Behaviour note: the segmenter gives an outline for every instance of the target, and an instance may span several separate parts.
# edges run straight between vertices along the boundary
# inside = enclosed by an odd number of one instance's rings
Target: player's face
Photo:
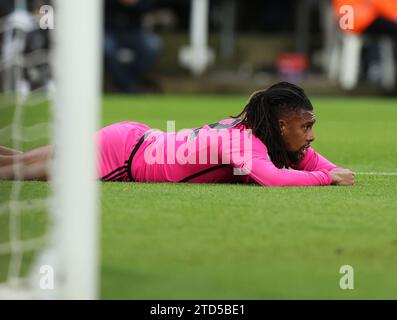
[[[298,113],[293,113],[286,116],[279,120],[280,130],[286,146],[289,153],[294,154],[299,158],[302,158],[306,150],[310,145],[311,142],[315,139],[313,131],[313,126],[316,120],[313,112],[309,111],[301,111]]]

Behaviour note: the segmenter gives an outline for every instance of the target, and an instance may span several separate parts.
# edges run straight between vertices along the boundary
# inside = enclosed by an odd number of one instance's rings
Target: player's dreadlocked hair
[[[310,101],[305,94],[303,89],[293,84],[286,82],[279,82],[264,90],[261,90],[253,93],[243,111],[234,118],[242,117],[241,123],[252,129],[252,133],[262,141],[266,146],[271,160],[277,168],[289,167],[294,161],[288,153],[285,146],[281,133],[279,125],[279,118],[289,112],[297,112],[301,110],[313,111],[313,107]]]

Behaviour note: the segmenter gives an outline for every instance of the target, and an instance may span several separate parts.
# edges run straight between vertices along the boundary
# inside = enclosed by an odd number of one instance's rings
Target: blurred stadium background
[[[174,299],[221,298],[396,298],[396,208],[397,106],[395,75],[397,33],[394,25],[372,32],[348,32],[341,30],[336,6],[344,1],[312,0],[157,0],[103,0],[103,45],[101,50],[103,107],[100,123],[104,125],[123,120],[142,121],[156,128],[166,129],[166,120],[176,120],[177,129],[198,126],[239,112],[251,93],[281,80],[293,82],[303,87],[312,99],[318,116],[316,148],[337,163],[362,173],[355,188],[297,188],[261,190],[250,186],[219,186],[143,185],[115,183],[102,185],[102,211],[100,277],[101,290],[95,295],[104,298],[169,298]],[[39,10],[44,5],[53,5],[56,12],[56,2],[41,0],[0,0],[1,60],[0,66],[1,112],[0,144],[25,150],[52,142],[50,98],[55,88],[51,60],[53,44],[51,29],[40,29],[39,22],[44,13]],[[28,200],[51,198],[50,185],[41,182],[21,183],[18,187],[18,199],[15,199],[15,183],[1,181],[0,243],[35,237],[49,228],[45,204],[32,209]],[[10,282],[27,274],[37,246],[32,246],[24,256],[17,259],[0,244],[0,282]],[[347,292],[339,289],[339,266],[349,263],[357,267],[357,289]],[[17,118],[24,129],[18,137],[6,129],[16,121],[13,94],[25,97],[23,104],[37,107],[24,109],[23,115]],[[12,221],[12,205],[16,200],[25,200],[23,210],[38,212],[35,219],[29,216]],[[11,58],[18,52],[30,62],[22,66]],[[22,34],[22,45],[15,47],[15,34]],[[390,16],[397,5],[397,1],[390,0]],[[20,224],[20,229],[11,228],[10,221]]]
[[[394,46],[395,36],[392,29],[384,32],[386,36],[355,33],[362,42],[360,47],[351,43],[347,44],[341,40],[347,32],[342,32],[338,24],[343,12],[338,15],[330,0],[300,0],[266,1],[256,0],[248,2],[233,0],[192,1],[178,0],[152,0],[142,1],[128,0],[122,1],[104,0],[104,92],[133,91],[164,94],[183,93],[246,94],[256,89],[264,87],[281,79],[285,79],[299,83],[311,94],[340,95],[348,91],[352,94],[366,95],[373,94],[380,95],[397,93],[392,79],[382,81],[383,77],[395,77],[383,73],[394,69],[394,61],[390,55],[389,45]],[[341,81],[340,68],[341,60],[336,57],[342,51],[353,65],[358,63],[357,80],[351,84]],[[45,32],[34,32],[26,42],[31,49],[50,46]],[[18,1],[1,0],[0,13],[3,17],[10,14]],[[51,1],[27,0],[27,8],[38,16],[40,7]],[[130,77],[120,75],[119,64],[132,71]],[[137,88],[129,88],[121,80],[133,82],[137,77],[139,81]],[[340,7],[343,1],[333,1]],[[361,1],[345,1],[345,3],[353,3]]]

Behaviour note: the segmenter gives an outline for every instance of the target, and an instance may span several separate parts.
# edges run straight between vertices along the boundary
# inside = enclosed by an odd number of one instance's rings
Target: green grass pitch
[[[102,183],[101,238],[101,299],[350,299],[397,299],[397,175],[357,175],[355,187],[297,187],[279,188],[239,185]],[[397,99],[327,98],[312,98],[317,117],[315,149],[336,163],[359,172],[397,172]],[[166,129],[166,120],[176,120],[177,129],[199,126],[236,114],[241,110],[247,99],[240,96],[104,96],[103,125],[124,120],[140,121],[160,129]],[[22,214],[22,237],[30,237],[40,233],[46,224],[45,214]],[[22,184],[22,197],[26,199],[45,197],[49,189],[47,183],[27,182]],[[22,123],[27,126],[45,121],[48,115],[44,107],[25,109]],[[340,275],[339,270],[342,265],[351,265],[354,269],[354,290],[341,290],[339,286]],[[8,215],[0,215],[0,243],[8,241]],[[11,189],[11,182],[0,182],[0,204],[9,200]],[[7,256],[0,256],[0,280],[5,278],[9,262]],[[45,143],[46,138],[24,142],[21,148],[26,149]],[[12,112],[4,112],[0,120],[1,128],[11,121]],[[5,133],[0,140],[2,144],[11,145]],[[30,261],[31,255],[27,255],[25,261]]]

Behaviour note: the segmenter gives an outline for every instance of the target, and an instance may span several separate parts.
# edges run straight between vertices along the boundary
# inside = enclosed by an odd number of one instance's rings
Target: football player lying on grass
[[[148,182],[237,183],[254,183],[265,186],[295,186],[354,185],[354,174],[349,170],[338,167],[313,150],[310,145],[314,139],[313,127],[315,120],[312,104],[302,89],[295,85],[285,82],[280,82],[266,89],[253,93],[245,107],[239,115],[197,128],[170,132],[155,130],[144,124],[130,121],[119,122],[103,128],[96,133],[95,140],[99,147],[98,166],[98,179],[105,181]],[[49,164],[55,152],[52,145],[31,150],[24,153],[4,147],[0,147],[0,179],[47,180]]]

